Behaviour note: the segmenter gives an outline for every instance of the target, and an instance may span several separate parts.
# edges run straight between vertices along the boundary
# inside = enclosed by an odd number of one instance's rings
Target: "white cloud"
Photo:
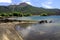
[[[45,2],[40,4],[44,7],[47,8],[54,8],[50,5],[54,2],[52,0],[48,0]]]
[[[42,3],[42,6],[45,8],[53,8],[53,7],[47,4]]]
[[[21,0],[22,2],[26,2],[26,0]]]
[[[20,0],[23,2],[30,2],[30,0]]]
[[[25,2],[28,4],[32,5],[31,2]]]
[[[31,0],[21,0],[22,2],[26,2],[28,4],[32,5],[30,1]]]
[[[12,0],[0,0],[0,3],[12,3]]]
[[[52,2],[47,2],[47,4],[52,4]]]

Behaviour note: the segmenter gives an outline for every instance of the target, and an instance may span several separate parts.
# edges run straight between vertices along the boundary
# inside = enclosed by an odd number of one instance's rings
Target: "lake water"
[[[9,18],[10,19],[21,20],[32,20],[36,21],[45,20],[49,20],[47,21],[51,20],[55,23],[56,21],[56,23],[60,23],[60,16],[31,16],[27,17],[21,17]]]
[[[41,24],[37,23],[33,24],[22,24],[16,25],[15,29],[17,30],[19,34],[23,37],[24,40],[60,40],[60,16],[44,16],[46,17],[42,16],[35,16],[31,17],[24,17],[27,19],[25,19],[22,17],[23,20],[36,20],[36,21],[39,20],[37,21],[42,20],[52,20],[54,22],[52,23],[47,23]],[[16,18],[19,19],[20,21],[20,18]],[[29,18],[30,19],[28,19],[28,18]],[[22,26],[21,27],[21,25],[22,25]],[[24,25],[24,26],[23,27],[23,25]],[[25,26],[27,27],[24,27]]]

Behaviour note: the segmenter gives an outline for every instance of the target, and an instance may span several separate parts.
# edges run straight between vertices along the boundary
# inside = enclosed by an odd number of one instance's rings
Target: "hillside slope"
[[[21,3],[18,5],[14,5],[4,6],[0,6],[0,13],[9,13],[16,12],[29,13],[36,15],[43,13],[47,13],[49,15],[60,15],[60,9],[46,9],[41,7],[39,8],[40,7],[35,7],[30,5],[26,3]]]

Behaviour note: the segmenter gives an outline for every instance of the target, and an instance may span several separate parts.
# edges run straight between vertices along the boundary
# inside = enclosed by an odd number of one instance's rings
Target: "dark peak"
[[[22,3],[18,4],[21,6],[25,6],[30,5],[25,2]]]
[[[25,2],[21,2],[23,3],[19,3],[22,4],[28,4]]]

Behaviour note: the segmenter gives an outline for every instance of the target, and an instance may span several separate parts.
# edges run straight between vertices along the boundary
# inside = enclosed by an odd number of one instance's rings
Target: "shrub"
[[[43,13],[39,16],[47,16],[47,14],[45,13]]]
[[[10,16],[6,13],[1,13],[0,16],[3,16],[7,17]]]
[[[18,13],[13,13],[13,16],[18,16]]]

